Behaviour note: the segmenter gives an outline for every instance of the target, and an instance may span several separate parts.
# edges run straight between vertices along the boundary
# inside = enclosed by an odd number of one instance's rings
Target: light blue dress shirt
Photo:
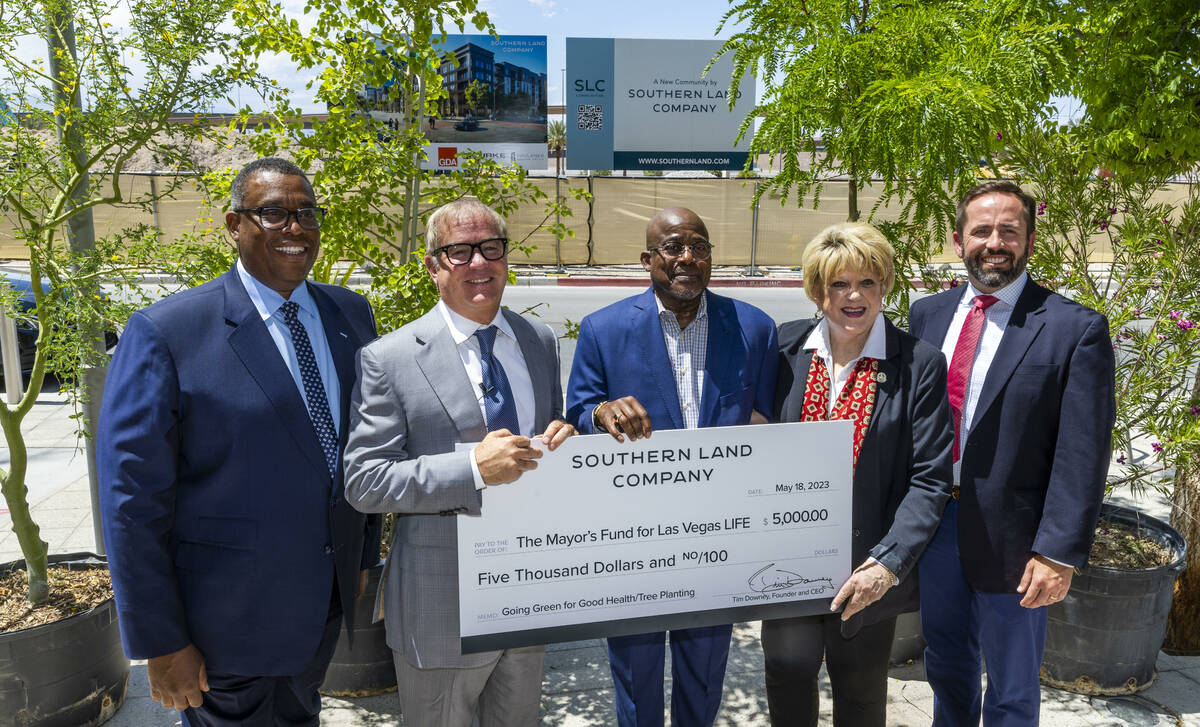
[[[306,400],[299,365],[292,341],[291,333],[279,308],[288,300],[295,302],[299,307],[297,317],[307,332],[327,398],[330,411],[336,431],[340,434],[342,430],[340,406],[340,387],[335,366],[317,306],[308,289],[307,284],[301,285],[292,291],[290,298],[285,300],[279,293],[260,282],[247,271],[239,258],[236,267],[240,279],[288,368],[302,398]]]

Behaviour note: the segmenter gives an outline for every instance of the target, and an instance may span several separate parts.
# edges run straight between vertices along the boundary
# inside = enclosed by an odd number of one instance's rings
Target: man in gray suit
[[[550,329],[499,307],[507,278],[506,223],[498,214],[478,201],[462,200],[437,209],[428,221],[426,267],[439,288],[441,301],[423,317],[365,346],[358,355],[358,379],[351,395],[350,432],[345,456],[347,501],[365,513],[399,513],[395,535],[377,598],[376,612],[383,611],[407,727],[468,727],[477,717],[480,727],[536,724],[545,649],[534,647],[463,655],[460,648],[456,513],[480,514],[483,488],[513,482],[536,465],[541,452],[529,439],[536,433],[548,449],[554,449],[576,430],[561,420],[562,399],[556,338]],[[468,452],[455,450],[460,442],[480,442]]]

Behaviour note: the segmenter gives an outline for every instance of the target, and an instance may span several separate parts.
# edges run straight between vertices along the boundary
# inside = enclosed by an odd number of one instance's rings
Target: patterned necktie
[[[948,390],[955,432],[953,455],[953,461],[957,462],[960,458],[960,435],[965,395],[986,316],[985,310],[999,300],[993,296],[987,294],[974,297],[972,306],[966,317],[954,350],[948,373]]]
[[[493,347],[497,329],[494,325],[476,330],[475,335],[479,343],[482,374],[482,384],[484,409],[488,431],[507,429],[514,434],[520,433],[516,406],[507,376],[501,364],[493,355]]]
[[[297,317],[299,306],[293,301],[286,301],[280,308],[290,332],[301,375],[307,407],[311,421],[327,462],[331,477],[336,475],[338,463],[338,439],[329,407],[327,395],[321,379],[307,331]]]

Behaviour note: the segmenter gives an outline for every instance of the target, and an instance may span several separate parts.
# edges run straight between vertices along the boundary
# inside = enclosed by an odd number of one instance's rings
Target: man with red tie
[[[1040,705],[1039,669],[1045,642],[1046,606],[1065,597],[1075,568],[1086,564],[1104,490],[1114,418],[1114,357],[1107,322],[1102,315],[1035,284],[1024,271],[1035,241],[1035,201],[1011,181],[987,181],[970,190],[958,206],[954,244],[967,269],[970,283],[914,303],[910,312],[911,333],[941,348],[949,363],[948,388],[955,428],[953,495],[939,529],[920,562],[921,613],[927,678],[935,694],[934,727],[986,726],[1037,725]],[[981,694],[981,659],[987,663],[987,693]]]

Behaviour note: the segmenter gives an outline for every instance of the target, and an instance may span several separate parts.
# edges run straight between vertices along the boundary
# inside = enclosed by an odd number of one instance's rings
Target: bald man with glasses
[[[506,224],[497,212],[474,200],[462,200],[437,209],[427,223],[426,267],[439,288],[440,302],[423,317],[367,345],[360,353],[351,409],[351,431],[347,448],[347,500],[361,512],[400,514],[378,596],[397,673],[398,691],[406,727],[469,727],[477,719],[480,727],[505,727],[537,724],[544,651],[540,646],[463,655],[460,644],[456,517],[460,513],[480,515],[485,487],[518,486],[523,473],[535,468],[542,451],[531,444],[534,436],[552,450],[576,430],[561,419],[562,400],[556,337],[548,327],[500,307],[508,273]],[[467,451],[457,451],[457,444],[479,442]]]
[[[654,430],[740,425],[766,420],[761,413],[772,411],[778,356],[776,326],[764,312],[745,303],[707,291],[713,247],[704,222],[691,210],[675,206],[658,212],[648,222],[641,263],[652,279],[649,290],[613,304],[583,318],[568,388],[566,418],[585,434],[607,432],[619,441],[650,436]],[[670,631],[673,677],[671,723],[677,727],[711,726],[720,704],[731,630],[730,624]],[[623,727],[656,727],[664,724],[663,676],[665,656],[664,631],[608,639],[610,664],[616,690],[618,723]]]

